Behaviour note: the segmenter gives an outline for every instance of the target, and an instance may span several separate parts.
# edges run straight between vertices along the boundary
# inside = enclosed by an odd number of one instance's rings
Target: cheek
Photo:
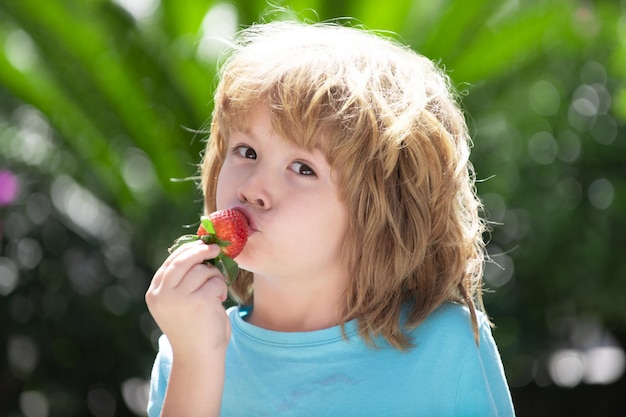
[[[225,200],[223,194],[223,188],[221,185],[220,180],[221,176],[219,177],[218,178],[218,183],[216,188],[216,192],[215,201],[216,205],[215,210],[220,210],[223,206]]]
[[[348,227],[348,216],[347,212],[343,206],[338,210],[331,227],[335,230],[333,234],[336,245],[343,246],[347,235]]]
[[[217,209],[223,209],[228,204],[232,202],[233,196],[236,191],[235,182],[228,167],[225,163],[218,175],[217,181],[216,192],[216,203]]]
[[[309,225],[308,231],[311,235],[316,237],[316,242],[323,242],[324,246],[332,247],[332,252],[342,247],[346,237],[348,228],[348,214],[345,206],[335,201],[331,203],[319,206],[311,215],[316,220]]]

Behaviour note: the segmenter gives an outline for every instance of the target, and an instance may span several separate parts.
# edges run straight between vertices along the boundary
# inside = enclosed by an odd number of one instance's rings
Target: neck
[[[273,280],[266,277],[255,275],[254,280],[254,307],[248,319],[251,324],[270,330],[286,332],[301,332],[318,330],[338,325],[346,306],[345,293],[347,286],[347,274],[343,277],[329,277],[325,279],[299,280]]]

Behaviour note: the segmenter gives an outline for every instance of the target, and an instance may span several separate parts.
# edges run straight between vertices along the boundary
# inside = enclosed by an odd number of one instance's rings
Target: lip
[[[249,232],[253,232],[258,231],[255,220],[254,219],[250,211],[246,208],[242,206],[236,206],[231,209],[236,210],[242,213],[246,218],[247,219]]]

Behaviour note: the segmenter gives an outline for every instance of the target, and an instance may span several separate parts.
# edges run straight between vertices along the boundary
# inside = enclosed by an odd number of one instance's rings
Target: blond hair
[[[273,128],[286,139],[307,150],[320,149],[328,160],[351,217],[343,255],[347,260],[352,279],[346,294],[347,305],[342,323],[356,318],[361,337],[371,343],[376,336],[382,336],[393,346],[402,349],[412,346],[406,330],[415,327],[443,302],[454,301],[468,306],[475,336],[478,341],[476,310],[482,309],[481,281],[484,258],[484,223],[479,215],[481,204],[475,193],[473,168],[469,160],[470,139],[464,117],[455,99],[448,77],[429,60],[394,41],[361,29],[326,23],[273,22],[249,27],[240,33],[235,46],[221,68],[221,80],[216,91],[210,136],[202,164],[202,187],[207,211],[215,210],[216,183],[225,155],[231,130],[246,128],[247,115],[256,104],[265,102],[270,108]],[[252,275],[244,270],[230,288],[233,296],[241,304],[251,304],[253,297]],[[401,312],[406,304],[410,307],[407,321],[401,322]]]

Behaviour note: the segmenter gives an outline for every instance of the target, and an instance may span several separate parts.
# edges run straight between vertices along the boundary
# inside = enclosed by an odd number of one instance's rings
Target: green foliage
[[[354,16],[345,22],[392,33],[446,68],[463,98],[475,144],[472,158],[481,181],[478,187],[493,225],[489,247],[494,262],[486,270],[486,306],[497,325],[495,333],[513,387],[541,381],[545,359],[556,346],[579,348],[573,334],[589,316],[616,335],[626,327],[626,308],[621,299],[626,290],[626,269],[620,255],[626,244],[626,180],[623,170],[626,142],[626,27],[624,2],[523,1],[396,1],[391,5],[371,0],[310,0],[256,1],[170,0],[135,2],[103,0],[1,0],[0,5],[0,167],[4,180],[16,174],[20,188],[17,198],[1,200],[8,192],[8,182],[0,183],[0,410],[28,414],[28,404],[45,407],[50,416],[140,416],[158,331],[147,312],[142,298],[153,272],[167,255],[166,249],[202,211],[200,195],[193,181],[170,181],[195,176],[210,114],[219,44],[210,37],[227,36],[239,26],[261,20],[289,18],[276,7],[290,8],[309,21]]]

